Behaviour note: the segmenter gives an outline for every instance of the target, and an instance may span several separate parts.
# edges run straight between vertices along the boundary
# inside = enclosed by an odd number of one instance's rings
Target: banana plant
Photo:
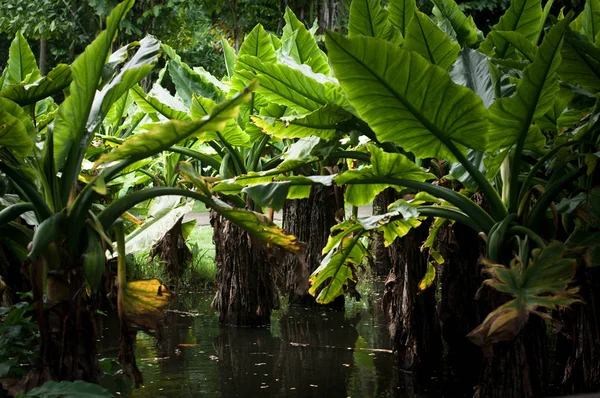
[[[379,217],[357,220],[334,228],[325,260],[311,278],[311,291],[324,303],[338,296],[353,278],[352,268],[361,260],[360,236],[371,230],[387,233],[388,243],[427,216],[463,223],[477,231],[486,243],[485,255],[490,264],[503,264],[504,279],[511,275],[515,282],[508,284],[486,282],[489,286],[516,296],[515,312],[499,308],[472,335],[475,341],[487,344],[517,335],[530,313],[539,314],[536,308],[556,309],[578,302],[577,289],[571,289],[576,262],[561,260],[565,256],[573,256],[574,252],[551,241],[568,237],[573,228],[560,229],[554,216],[556,203],[569,199],[570,192],[587,191],[593,186],[597,133],[593,124],[565,127],[575,117],[570,107],[587,96],[580,88],[559,82],[559,76],[570,76],[573,84],[582,84],[582,79],[573,71],[589,68],[591,55],[575,58],[573,47],[588,48],[588,53],[595,54],[590,44],[593,12],[585,13],[573,21],[570,13],[554,23],[548,17],[550,8],[534,1],[515,1],[486,38],[451,0],[435,1],[433,19],[405,5],[412,2],[392,2],[386,11],[375,1],[354,1],[348,38],[333,32],[326,33],[325,40],[333,73],[347,96],[351,109],[363,122],[357,127],[372,133],[379,142],[395,144],[410,155],[385,152],[370,146],[370,165],[336,175],[332,182],[346,187],[346,201],[351,204],[367,204],[377,193],[390,186],[402,192],[420,192],[412,201],[401,200],[390,206],[388,213]],[[279,176],[261,189],[245,189],[250,195],[265,197],[267,191],[285,196],[291,187],[315,184],[320,181]],[[530,279],[518,276],[530,266],[540,278],[531,297],[525,298]],[[550,247],[555,255],[543,266],[536,267],[538,253]],[[442,165],[442,176],[426,173],[419,165]],[[481,208],[471,197],[477,191],[484,196],[488,209]],[[576,25],[589,34],[586,40],[570,32]],[[544,273],[552,273],[561,283],[546,285]],[[458,190],[445,187],[447,179],[459,180]],[[489,272],[496,278],[500,268],[491,266]],[[561,298],[556,300],[544,300],[545,296]],[[511,328],[511,333],[494,333]],[[583,129],[594,136],[584,136]]]

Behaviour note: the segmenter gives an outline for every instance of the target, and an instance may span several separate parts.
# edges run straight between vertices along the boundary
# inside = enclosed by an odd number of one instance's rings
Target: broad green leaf
[[[328,104],[334,104],[342,106],[346,105],[344,96],[340,86],[331,79],[323,75],[309,74],[305,71],[291,67],[287,65],[261,62],[258,58],[249,56],[239,56],[237,65],[242,65],[245,71],[239,73],[245,83],[257,77],[260,81],[258,92],[268,100],[278,104],[290,107],[300,113],[306,113],[314,111]]]
[[[6,81],[8,84],[31,83],[39,79],[40,75],[35,58],[35,57],[22,33],[18,30],[9,48],[9,57],[6,68],[7,68],[7,72]]]
[[[350,120],[352,116],[349,112],[335,105],[327,105],[307,115],[284,117],[278,119],[263,117],[252,116],[251,119],[255,125],[259,127],[264,133],[279,138],[302,138],[311,136],[315,136],[327,140],[337,138],[341,135],[338,131],[342,124]]]
[[[75,146],[72,156],[75,163],[82,138],[90,112],[102,74],[103,67],[109,53],[111,45],[116,35],[119,24],[133,4],[134,0],[126,0],[119,4],[111,13],[107,20],[107,29],[100,34],[73,63],[71,68],[73,80],[70,86],[70,95],[61,105],[54,123],[54,158],[57,169],[61,169],[71,149]],[[68,181],[69,187],[72,182]]]
[[[482,99],[484,105],[487,109],[494,102],[495,96],[492,77],[489,68],[489,58],[479,51],[466,47],[460,51],[457,59],[449,73],[453,81],[457,84],[470,88],[478,97]]]
[[[356,206],[361,206],[369,203],[374,199],[376,195],[390,186],[389,183],[370,183],[369,180],[380,178],[408,179],[418,181],[424,181],[435,178],[435,176],[425,172],[413,162],[403,155],[394,153],[387,153],[373,145],[369,145],[369,150],[371,153],[371,165],[363,167],[359,169],[347,171],[338,175],[335,179],[336,184],[343,185],[352,182],[346,189],[345,198],[347,203]],[[364,180],[363,184],[359,183]]]
[[[390,0],[388,8],[390,21],[399,31],[403,37],[405,37],[407,28],[410,21],[413,17],[415,12],[417,9],[415,0]]]
[[[21,160],[30,153],[33,147],[33,139],[35,139],[35,130],[29,118],[23,110],[14,103],[4,98],[0,98],[0,148],[6,148],[16,157]]]
[[[224,58],[227,74],[227,75],[231,80],[232,76],[233,78],[236,59],[235,49],[231,46],[224,36],[221,40],[221,44],[223,51]]]
[[[584,9],[583,13],[582,28],[582,32],[592,43],[596,43],[598,41],[600,32],[600,0],[586,0]]]
[[[378,232],[379,231],[383,232],[384,240],[384,246],[387,247],[393,243],[396,239],[404,236],[414,228],[418,227],[421,223],[421,221],[415,218],[409,219],[404,219],[392,221],[385,224],[378,228]]]
[[[209,115],[202,118],[188,122],[184,122],[175,120],[162,124],[157,124],[147,133],[138,134],[127,140],[115,150],[102,156],[96,163],[96,165],[103,163],[129,158],[141,159],[158,153],[185,139],[195,135],[201,136],[207,132],[211,132],[223,130],[226,126],[228,121],[237,117],[239,109],[239,105],[248,99],[252,90],[257,86],[254,81],[245,91],[239,93],[234,97],[219,104],[212,109]]]
[[[146,113],[159,113],[168,119],[186,121],[192,120],[185,111],[175,109],[162,102],[157,98],[149,94],[144,93],[140,87],[137,85],[131,89],[130,92],[135,102],[142,111]]]
[[[380,39],[363,37],[352,39],[346,39],[336,33],[327,33],[326,42],[335,74],[359,114],[375,132],[380,142],[394,142],[421,158],[455,159],[445,143],[451,142],[460,148],[467,147],[482,151],[487,148],[487,112],[481,100],[469,89],[455,84],[444,70],[431,64],[416,53],[402,49]]]
[[[390,20],[388,11],[382,7],[379,0],[353,0],[351,4],[348,28],[348,37],[360,36],[361,35],[372,37],[376,37],[399,44],[402,38],[400,33],[395,27]]]
[[[151,36],[148,36],[139,42],[139,48],[133,56],[123,67],[118,74],[99,91],[94,99],[86,127],[88,134],[95,131],[102,122],[104,118],[114,103],[131,88],[148,75],[153,68],[158,59],[158,55],[160,50],[160,42]]]
[[[568,25],[569,20],[565,18],[553,27],[546,36],[536,55],[534,62],[523,71],[523,79],[518,85],[516,95],[509,98],[499,98],[490,108],[490,142],[492,147],[496,149],[510,147],[520,139],[530,143],[537,140],[536,136],[540,136],[539,127],[531,124],[536,120],[543,117],[551,108],[560,89],[556,72],[561,60],[560,52],[565,31]]]
[[[456,60],[460,47],[457,43],[451,41],[449,37],[443,32],[423,13],[416,11],[415,15],[409,23],[406,32],[405,40],[403,45],[405,49],[415,51],[433,64],[447,70],[453,65]]]
[[[571,83],[580,85],[583,88],[595,92],[600,90],[600,49],[585,39],[582,35],[569,31],[565,36],[564,44],[561,51],[561,55],[563,59],[558,69],[558,74],[562,79]]]
[[[282,47],[287,55],[291,56],[298,64],[304,64],[309,65],[313,72],[328,75],[331,73],[327,57],[318,46],[313,34],[311,34],[302,22],[298,20],[296,16],[291,9],[287,7],[284,15],[284,19],[286,23],[283,29],[282,38]],[[263,62],[267,61],[261,58]]]
[[[0,96],[10,99],[22,106],[29,105],[56,94],[68,86],[72,82],[71,70],[69,66],[64,64],[59,64],[45,76],[30,84],[23,84],[9,85],[0,91]]]
[[[97,384],[81,381],[70,382],[66,381],[58,382],[52,381],[48,381],[40,387],[34,388],[23,396],[27,398],[34,397],[41,397],[48,398],[53,397],[76,398],[108,398],[113,397],[111,393],[99,385]]]
[[[220,141],[224,141],[233,147],[246,146],[250,146],[250,139],[247,133],[243,131],[235,120],[231,119],[227,123],[220,135],[215,132],[213,133],[208,133],[198,138],[198,142],[206,142],[215,140]],[[203,117],[209,114],[211,109],[217,105],[212,100],[205,98],[194,96],[190,113],[194,118]]]
[[[529,62],[533,62],[537,51],[537,47],[529,40],[525,36],[518,32],[514,31],[494,31],[489,33],[492,36],[499,36],[511,45],[523,55]]]
[[[541,0],[514,0],[508,9],[496,25],[492,26],[494,31],[514,31],[520,33],[528,40],[532,41],[537,37],[542,21],[543,12],[541,4]],[[510,58],[514,53],[515,49],[510,43],[500,36],[489,35],[481,46],[483,52],[490,53],[495,46],[495,57],[500,58]]]
[[[225,94],[220,87],[204,75],[194,70],[188,65],[182,61],[180,56],[176,53],[174,49],[165,44],[162,44],[163,51],[169,57],[168,66],[168,70],[178,95],[189,108],[193,95],[200,95],[218,101],[225,98]]]
[[[548,310],[554,310],[567,307],[574,303],[581,301],[577,294],[579,287],[570,288],[569,286],[574,280],[577,267],[577,260],[564,258],[565,247],[563,243],[555,241],[549,244],[545,249],[533,249],[529,264],[525,265],[519,257],[514,258],[509,267],[492,263],[486,260],[484,270],[491,278],[484,281],[485,284],[503,293],[507,293],[514,298],[491,312],[479,326],[467,336],[477,345],[486,345],[500,341],[512,340],[520,331],[530,314],[535,314],[547,320],[551,320]]]
[[[245,38],[239,50],[238,58],[245,55],[254,56],[266,63],[276,62],[277,58],[275,50],[271,42],[270,37],[261,24],[257,24],[253,29]],[[239,67],[236,63],[236,69]]]
[[[463,46],[473,47],[479,40],[478,30],[472,18],[472,17],[467,18],[458,6],[454,0],[432,0],[435,5],[433,12],[436,15],[449,21],[455,32],[459,43]]]

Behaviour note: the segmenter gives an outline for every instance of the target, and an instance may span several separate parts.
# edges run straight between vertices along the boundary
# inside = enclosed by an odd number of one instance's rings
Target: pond
[[[347,303],[345,311],[337,311],[288,307],[273,313],[271,327],[258,329],[219,327],[217,314],[210,308],[212,293],[179,294],[167,314],[168,324],[165,328],[162,342],[158,344],[154,338],[141,332],[137,336],[136,356],[146,384],[139,389],[132,388],[132,383],[119,372],[104,377],[102,384],[116,395],[131,397],[230,397],[275,396],[304,397],[311,396],[334,397],[381,397],[414,396],[404,389],[406,384],[397,367],[389,338],[379,295],[373,292],[367,300]],[[103,368],[119,369],[114,360],[118,354],[118,320],[108,315],[103,321],[100,348]]]

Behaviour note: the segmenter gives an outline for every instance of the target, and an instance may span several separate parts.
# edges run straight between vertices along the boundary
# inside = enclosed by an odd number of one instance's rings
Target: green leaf
[[[587,0],[584,7],[582,25],[582,33],[588,38],[591,43],[595,43],[598,41],[600,32],[600,0]]]
[[[189,108],[193,95],[200,95],[218,101],[225,98],[225,94],[216,83],[202,74],[194,70],[188,65],[182,61],[180,56],[176,53],[174,49],[165,44],[162,44],[162,49],[169,58],[168,65],[168,71],[179,96]]]
[[[238,65],[244,66],[245,72],[240,72],[240,76],[243,82],[247,82],[257,77],[260,81],[258,92],[269,101],[292,108],[300,113],[312,112],[327,104],[346,105],[345,98],[340,87],[334,80],[323,75],[317,75],[300,67],[294,68],[288,65],[261,62],[257,57],[244,55],[238,57]]]
[[[541,0],[514,0],[508,9],[496,25],[492,26],[494,31],[514,31],[520,33],[528,40],[532,41],[537,37],[542,21],[543,12],[541,4]],[[489,35],[481,45],[482,52],[490,53],[495,46],[495,56],[498,58],[510,58],[514,53],[515,49],[510,43],[500,36],[496,35]]]
[[[106,398],[113,397],[111,393],[99,385],[82,381],[68,382],[66,381],[60,382],[49,381],[40,387],[34,388],[24,395],[26,397],[44,397],[85,398]]]
[[[533,63],[524,69],[523,78],[518,84],[516,94],[512,97],[498,99],[490,108],[490,143],[493,148],[503,148],[510,147],[519,140],[534,142],[536,136],[540,136],[539,127],[531,124],[536,120],[543,117],[552,107],[560,88],[556,73],[558,67],[561,61],[560,51],[565,31],[569,23],[569,19],[563,19],[549,31],[538,51]]]
[[[235,49],[230,45],[227,39],[224,36],[221,40],[221,45],[223,49],[223,52],[227,75],[231,80],[232,76],[233,78],[236,59]]]
[[[48,97],[55,95],[68,86],[72,82],[71,70],[69,66],[64,64],[59,64],[45,76],[30,84],[23,84],[9,85],[0,91],[0,96],[10,99],[22,106],[29,105]]]
[[[247,55],[256,57],[261,61],[267,63],[276,62],[277,58],[275,50],[271,42],[270,37],[261,24],[257,24],[245,38],[239,50],[238,57],[238,61],[240,56]],[[239,67],[236,63],[236,71]]]
[[[416,10],[415,15],[408,24],[404,44],[404,48],[410,50],[415,51],[433,64],[447,70],[453,65],[460,50],[460,46],[455,43],[430,20],[428,16]]]
[[[207,116],[190,122],[184,122],[175,120],[162,124],[157,124],[147,133],[138,134],[127,140],[115,150],[102,156],[96,163],[96,165],[126,158],[132,158],[139,160],[158,153],[185,139],[195,135],[203,136],[208,132],[220,131],[225,128],[229,120],[237,117],[239,110],[239,105],[248,99],[252,90],[257,86],[255,81],[244,91],[239,93],[234,97],[215,106]]]
[[[301,138],[315,136],[327,140],[341,137],[338,131],[342,124],[350,120],[352,116],[349,112],[338,106],[334,105],[327,105],[307,115],[283,117],[279,119],[264,117],[252,116],[250,120],[266,134],[279,138]]]
[[[481,100],[469,89],[455,84],[442,69],[430,64],[418,54],[399,48],[379,39],[362,37],[353,39],[346,39],[336,33],[327,33],[326,42],[335,74],[359,114],[375,132],[380,142],[394,142],[421,158],[432,158],[454,160],[454,156],[448,146],[467,147],[483,151],[487,148],[487,112]]]
[[[302,22],[298,20],[296,16],[290,8],[286,7],[284,18],[286,23],[283,28],[282,39],[282,49],[284,49],[284,54],[291,56],[298,64],[305,64],[310,66],[313,72],[328,75],[331,73],[327,57],[318,46],[313,34],[311,34]],[[269,62],[263,59],[259,56],[263,62]]]
[[[102,88],[102,90],[95,96],[86,126],[87,132],[92,132],[96,130],[114,103],[131,88],[148,75],[153,68],[158,59],[158,55],[160,50],[160,43],[150,35],[140,41],[138,49],[131,59],[127,62],[116,76]]]
[[[30,153],[33,147],[33,139],[35,139],[35,129],[29,118],[21,108],[13,102],[4,98],[0,98],[0,148],[6,148],[16,157],[21,160]]]
[[[9,48],[9,57],[6,68],[7,68],[6,82],[9,84],[16,84],[23,83],[27,84],[38,80],[40,76],[35,57],[22,33],[18,30]]]
[[[454,0],[432,0],[435,5],[433,13],[449,21],[451,25],[456,33],[458,42],[463,46],[473,47],[478,41],[479,43],[478,30],[472,18],[472,17],[467,18],[458,6]]]
[[[388,8],[391,23],[397,28],[403,37],[405,37],[407,28],[410,21],[413,17],[415,12],[417,9],[415,0],[390,0]]]
[[[460,52],[457,59],[449,73],[452,79],[455,83],[469,88],[482,100],[485,107],[489,108],[494,101],[495,95],[492,76],[489,69],[489,58],[480,52],[471,48],[465,47]]]
[[[529,40],[525,36],[518,32],[514,31],[494,31],[489,33],[492,36],[498,36],[507,42],[511,45],[523,55],[529,62],[533,62],[537,51],[537,47]]]
[[[88,246],[83,258],[83,269],[85,278],[92,291],[96,292],[101,282],[102,276],[104,275],[106,258],[104,249],[101,243],[101,239],[92,228],[87,228],[88,236]]]
[[[79,152],[86,149],[80,146],[92,105],[96,94],[96,90],[101,80],[103,67],[109,53],[111,45],[115,37],[120,22],[133,4],[133,0],[126,0],[117,6],[111,13],[107,21],[107,29],[100,34],[73,63],[71,68],[73,80],[70,86],[70,95],[61,105],[54,123],[54,158],[57,170],[62,168],[68,154],[72,162],[76,162]],[[64,184],[70,187],[78,170],[70,170],[71,177],[63,174]],[[75,168],[75,164],[70,166]]]
[[[379,0],[353,0],[351,4],[348,28],[348,37],[360,36],[361,35],[372,37],[376,37],[399,44],[402,38],[400,33],[395,27],[390,20],[388,11],[382,7]]]
[[[361,206],[370,203],[375,197],[379,193],[389,187],[389,184],[372,184],[367,181],[377,178],[389,177],[399,179],[408,179],[418,181],[423,181],[435,178],[435,176],[425,172],[413,162],[403,155],[394,153],[387,153],[373,145],[369,145],[369,150],[371,153],[371,165],[354,170],[350,170],[340,174],[334,179],[337,185],[344,185],[350,181],[354,182],[346,188],[345,198],[347,203],[356,206]],[[365,184],[360,184],[356,182],[365,181]]]
[[[600,90],[600,49],[588,41],[581,35],[569,31],[565,36],[564,44],[561,51],[561,55],[563,59],[558,69],[558,73],[561,79],[580,86],[585,89],[595,92]]]
[[[158,113],[171,120],[190,121],[191,119],[185,111],[175,109],[149,93],[149,94],[144,93],[142,89],[137,85],[131,89],[130,92],[135,102],[142,111],[149,114]],[[161,91],[158,91],[154,93],[160,95]]]

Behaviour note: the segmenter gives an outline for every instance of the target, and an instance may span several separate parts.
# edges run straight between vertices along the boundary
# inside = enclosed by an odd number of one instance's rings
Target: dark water
[[[270,327],[258,329],[219,327],[217,315],[209,308],[212,297],[211,293],[179,295],[171,308],[178,312],[167,312],[168,323],[162,341],[159,345],[154,338],[143,333],[138,333],[136,352],[139,366],[144,376],[145,385],[139,389],[133,389],[130,381],[119,373],[104,378],[103,384],[114,393],[130,397],[280,397],[388,397],[403,396],[398,372],[380,305],[379,297],[375,294],[372,298],[359,303],[347,303],[345,312],[296,308],[288,308],[274,313]],[[114,359],[118,354],[118,327],[115,319],[107,317],[102,325],[105,333],[100,342],[103,367],[117,369]]]

